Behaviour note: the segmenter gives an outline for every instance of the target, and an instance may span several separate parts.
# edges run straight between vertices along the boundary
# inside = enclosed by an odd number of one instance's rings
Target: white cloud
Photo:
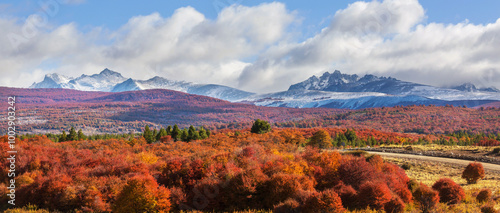
[[[158,13],[142,16],[133,17],[118,30],[111,32],[105,29],[96,28],[88,33],[79,32],[74,23],[53,27],[39,27],[36,36],[25,40],[15,49],[8,36],[0,36],[0,64],[2,75],[0,85],[22,87],[30,86],[32,82],[42,80],[42,76],[50,72],[57,72],[72,76],[95,73],[106,67],[116,70],[128,77],[144,79],[157,75],[176,80],[186,80],[204,83],[217,83],[257,92],[267,92],[287,89],[289,85],[304,80],[310,76],[332,69],[339,69],[344,72],[361,74],[370,73],[396,77],[401,79],[436,85],[451,85],[469,81],[484,86],[500,86],[500,62],[496,59],[500,52],[500,21],[485,25],[476,25],[465,22],[460,24],[422,23],[426,18],[424,10],[417,0],[384,0],[386,1],[356,2],[335,13],[330,24],[318,34],[304,41],[298,42],[287,40],[298,33],[291,30],[290,25],[300,20],[293,11],[288,11],[283,3],[269,3],[251,7],[235,5],[223,9],[216,19],[211,20],[191,7],[179,8],[171,17],[163,17]],[[16,20],[0,19],[0,28],[8,34],[23,35],[23,26]]]
[[[346,9],[337,11],[329,26],[313,37],[301,43],[289,43],[280,47],[272,47],[253,64],[245,68],[239,79],[240,85],[243,89],[251,89],[258,85],[257,91],[280,90],[286,89],[289,85],[303,80],[313,74],[319,74],[327,70],[338,69],[344,72],[360,74],[371,73],[395,77],[405,80],[440,86],[446,86],[455,85],[470,81],[481,87],[494,86],[500,86],[500,62],[494,59],[500,54],[498,47],[500,35],[499,33],[500,21],[485,26],[466,23],[447,25],[436,23],[423,24],[422,21],[426,19],[424,10],[417,0],[384,0],[386,1],[359,2],[349,5]],[[260,83],[262,77],[264,82]]]

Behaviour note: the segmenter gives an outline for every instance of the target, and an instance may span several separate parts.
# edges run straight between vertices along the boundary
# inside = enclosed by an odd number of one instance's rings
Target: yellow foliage
[[[151,153],[143,152],[142,152],[138,154],[140,160],[145,163],[150,165],[156,163],[158,161],[158,157],[155,155]]]
[[[18,185],[20,186],[28,185],[34,182],[34,180],[32,176],[32,173],[27,172],[21,175],[16,178],[16,184],[20,184]]]
[[[284,173],[290,174],[303,175],[308,172],[309,168],[307,162],[303,160],[297,161],[293,161],[289,160],[283,170]]]

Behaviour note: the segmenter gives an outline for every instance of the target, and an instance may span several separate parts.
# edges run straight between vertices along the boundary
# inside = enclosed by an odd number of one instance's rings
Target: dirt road
[[[474,162],[473,161],[463,160],[459,159],[445,158],[426,156],[417,155],[405,154],[394,153],[380,152],[369,152],[367,153],[373,154],[377,154],[381,156],[392,157],[397,158],[401,158],[414,159],[421,160],[438,162],[455,164],[467,166],[470,162]],[[483,163],[482,162],[483,167],[487,170],[495,171],[500,172],[500,165],[495,164]]]

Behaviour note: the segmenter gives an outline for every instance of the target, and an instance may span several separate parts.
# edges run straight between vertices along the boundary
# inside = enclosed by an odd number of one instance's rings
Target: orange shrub
[[[416,188],[413,194],[415,201],[417,201],[419,205],[421,210],[425,213],[427,213],[428,212],[438,204],[440,199],[439,194],[438,192],[427,186],[423,184],[419,184],[421,185],[417,188]]]
[[[350,185],[346,185],[342,182],[340,182],[333,188],[337,193],[340,197],[342,201],[343,206],[346,208],[354,208],[358,206],[357,197],[357,193],[355,189],[351,186]]]
[[[324,190],[326,191],[312,193],[306,201],[302,211],[305,213],[328,212],[344,212],[345,210],[342,205],[342,203],[341,199],[335,191],[331,190]]]
[[[381,182],[376,182],[368,181],[361,185],[359,191],[358,196],[358,200],[363,208],[369,207],[378,210],[382,210],[387,203],[392,199],[391,191],[385,183]]]
[[[384,209],[386,213],[403,213],[405,209],[405,205],[403,201],[398,197],[393,197],[390,201],[385,204]]]
[[[275,213],[287,213],[300,212],[300,203],[295,200],[290,198],[285,201],[280,203],[279,204],[274,206],[273,211]]]
[[[226,197],[227,195],[228,203],[231,209],[236,209],[255,208],[263,204],[256,199],[258,191],[257,191],[269,178],[257,167],[239,173],[234,177],[227,181],[227,185],[224,185],[225,190],[224,191]]]
[[[384,166],[384,161],[382,157],[379,155],[373,155],[369,157],[368,156],[367,160],[370,164],[378,170],[381,171],[382,169],[383,164]]]
[[[350,157],[344,156],[338,169],[338,176],[339,180],[344,182],[345,184],[350,185],[355,189],[359,189],[362,183],[368,180],[379,180],[383,175],[378,171],[362,157]],[[328,183],[335,183],[335,179],[332,181],[328,181]],[[332,185],[328,187],[332,187]]]
[[[170,200],[169,202],[170,193],[167,189],[163,187],[159,187],[154,178],[150,176],[136,176],[128,180],[127,183],[117,197],[115,202],[113,206],[113,212],[122,212],[126,213],[133,212],[166,212],[170,211]]]
[[[314,190],[314,181],[306,176],[292,175],[288,174],[279,173],[274,175],[259,188],[258,191],[263,202],[265,208],[271,208],[275,205],[289,198],[293,198],[300,190]]]
[[[444,203],[453,204],[455,204],[461,202],[465,197],[465,193],[461,186],[457,184],[452,180],[448,178],[440,178],[432,187],[433,189],[438,191],[439,193],[440,201]]]
[[[491,199],[492,193],[490,189],[482,189],[478,194],[476,197],[477,201],[480,202],[485,202]]]
[[[469,184],[477,183],[478,180],[484,178],[485,176],[485,172],[482,164],[481,163],[473,162],[474,163],[470,163],[465,169],[462,174],[462,178],[466,179]]]
[[[490,204],[486,205],[485,205],[481,207],[481,213],[497,213],[500,211],[497,211],[494,207],[494,205]]]

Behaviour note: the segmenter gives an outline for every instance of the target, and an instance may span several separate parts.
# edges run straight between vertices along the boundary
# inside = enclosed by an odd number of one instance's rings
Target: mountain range
[[[344,74],[337,70],[331,73],[326,71],[321,77],[313,76],[302,82],[291,85],[287,91],[262,94],[257,94],[217,84],[200,84],[189,82],[171,80],[157,76],[147,80],[138,80],[123,77],[120,73],[105,69],[98,74],[90,75],[83,75],[73,78],[58,74],[47,74],[42,82],[32,84],[31,88],[63,88],[87,91],[122,92],[155,89],[165,89],[179,91],[191,94],[206,96],[234,102],[246,103],[261,106],[267,106],[301,108],[314,108],[319,107],[356,109],[374,107],[387,107],[399,105],[444,105],[467,106],[472,107],[493,102],[500,100],[500,91],[495,88],[478,88],[471,83],[449,88],[438,87],[403,81],[389,77],[380,77],[373,75],[367,75],[363,76]]]

